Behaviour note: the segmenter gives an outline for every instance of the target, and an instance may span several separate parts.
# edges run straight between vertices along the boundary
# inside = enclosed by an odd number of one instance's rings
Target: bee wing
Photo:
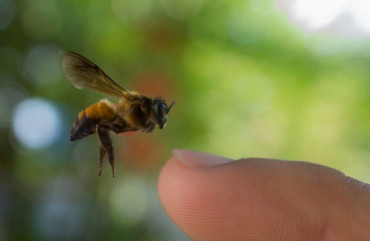
[[[66,75],[71,82],[76,88],[81,89],[87,88],[95,90],[114,97],[124,97],[130,100],[136,99],[135,97],[115,82],[107,75],[95,64],[89,60],[82,56],[74,52],[70,51],[65,51],[62,55],[62,67]]]

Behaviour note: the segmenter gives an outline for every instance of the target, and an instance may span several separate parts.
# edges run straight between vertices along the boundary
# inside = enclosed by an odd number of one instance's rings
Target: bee
[[[91,61],[80,55],[74,52],[68,51],[64,51],[61,56],[62,67],[67,77],[76,88],[81,89],[88,88],[105,94],[108,96],[118,98],[118,103],[113,103],[105,99],[89,106],[79,113],[77,118],[73,123],[70,135],[70,141],[73,142],[93,134],[97,132],[100,140],[99,169],[99,177],[102,172],[102,165],[106,152],[108,155],[108,160],[112,168],[112,175],[115,176],[114,161],[114,151],[111,139],[109,135],[110,131],[117,134],[130,131],[139,131],[151,133],[157,124],[159,129],[163,129],[167,121],[167,116],[171,108],[175,102],[168,106],[163,98],[159,97],[151,98],[133,91],[127,91],[114,81],[95,64]]]

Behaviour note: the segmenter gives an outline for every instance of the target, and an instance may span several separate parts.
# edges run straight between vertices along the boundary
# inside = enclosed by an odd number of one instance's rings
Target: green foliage
[[[158,172],[173,148],[186,148],[223,155],[237,159],[252,156],[316,162],[339,169],[347,174],[365,181],[370,181],[367,171],[370,152],[370,128],[368,124],[370,105],[370,65],[369,44],[365,41],[323,34],[306,33],[290,22],[281,10],[268,0],[231,1],[161,0],[62,1],[18,0],[15,15],[9,26],[0,32],[0,114],[5,117],[0,119],[0,148],[2,155],[2,185],[8,188],[4,196],[10,203],[0,207],[11,211],[0,215],[0,229],[9,240],[188,240],[171,223],[160,207],[155,188]],[[151,135],[139,134],[114,137],[118,162],[117,178],[113,181],[106,162],[102,177],[98,177],[98,137],[93,136],[72,144],[68,143],[69,127],[80,110],[104,97],[96,93],[76,90],[62,74],[58,61],[58,52],[65,49],[78,52],[92,60],[125,88],[138,90],[147,95],[162,95],[169,102],[176,99],[176,104],[171,111],[166,128]],[[37,97],[53,103],[62,115],[62,136],[47,148],[34,150],[22,146],[12,132],[12,114],[20,100]],[[1,92],[10,87],[20,98]]]

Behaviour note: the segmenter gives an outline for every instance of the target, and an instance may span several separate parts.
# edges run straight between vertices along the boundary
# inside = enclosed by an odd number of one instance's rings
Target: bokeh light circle
[[[198,13],[205,3],[205,1],[203,0],[185,0],[187,1],[179,0],[163,0],[163,6],[168,15],[169,15],[174,18],[180,20],[186,20],[190,19],[196,15],[198,14]]]
[[[11,0],[0,0],[0,31],[5,30],[9,25],[12,21],[14,17],[16,10],[16,6],[15,1]]]
[[[51,145],[57,140],[60,135],[61,124],[60,115],[57,110],[55,106],[44,100],[38,99],[29,99],[22,102],[15,108],[13,116],[13,130],[18,141],[23,145],[29,148],[33,149],[44,148]]]
[[[355,5],[354,3],[352,7],[352,12],[355,20],[359,27],[360,27],[367,32],[370,32],[370,1],[368,0],[357,0]]]
[[[311,32],[325,32],[338,34],[350,37],[368,37],[370,30],[370,0],[276,0],[279,6],[286,12],[293,22],[295,22],[305,30]]]
[[[132,227],[137,225],[144,220],[148,216],[149,208],[148,186],[144,182],[138,178],[134,177],[126,177],[120,184],[115,187],[112,193],[110,200],[110,207],[111,214],[115,221],[125,226]]]
[[[43,1],[36,0],[32,1],[26,1],[22,6],[22,10],[20,18],[24,32],[31,38],[39,41],[44,40],[50,39],[58,35],[63,25],[63,19],[60,13],[60,8],[58,5],[58,1],[53,0],[47,1]]]
[[[111,5],[112,3],[112,9],[113,11],[119,19],[123,21],[130,20],[137,20],[144,19],[150,13],[151,9],[151,4],[152,4],[151,0],[138,0],[134,1],[126,0],[112,0]]]
[[[32,82],[40,87],[47,87],[52,84],[59,80],[61,73],[59,58],[60,49],[56,46],[48,44],[36,45],[30,48],[24,61],[24,68],[31,78]]]
[[[14,107],[24,98],[24,94],[18,89],[14,86],[6,86],[1,88],[0,89],[0,127],[7,127],[11,121],[11,113]]]

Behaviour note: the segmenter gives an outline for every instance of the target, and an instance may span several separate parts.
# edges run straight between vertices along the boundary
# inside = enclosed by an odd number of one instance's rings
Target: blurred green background
[[[369,183],[370,125],[370,46],[368,37],[370,26],[359,23],[358,28],[348,25],[338,13],[333,19],[312,17],[317,22],[310,22],[304,0],[281,0],[277,2],[266,0],[108,0],[89,0],[85,1],[65,0],[0,0],[0,240],[189,240],[170,220],[162,209],[156,191],[156,183],[159,172],[173,148],[183,148],[213,153],[238,159],[244,157],[261,157],[308,161],[334,167],[355,178]],[[70,128],[79,111],[105,97],[95,92],[75,89],[62,73],[58,57],[61,50],[73,50],[91,59],[123,87],[151,96],[161,95],[169,102],[176,100],[165,129],[152,134],[134,133],[113,136],[116,149],[116,178],[112,179],[110,166],[105,161],[102,176],[98,178],[98,137],[94,135],[74,143],[69,143]],[[361,15],[354,15],[356,19],[361,19]]]

